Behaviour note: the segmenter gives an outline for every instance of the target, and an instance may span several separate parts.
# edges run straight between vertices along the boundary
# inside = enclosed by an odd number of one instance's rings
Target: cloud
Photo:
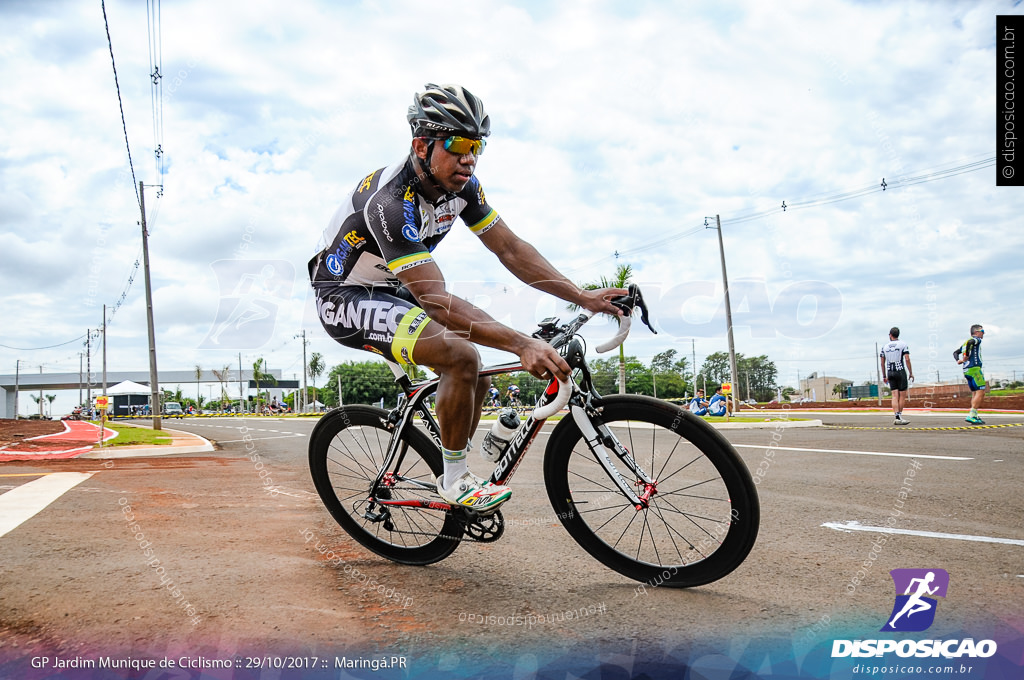
[[[424,82],[460,82],[485,99],[495,130],[477,171],[489,199],[506,221],[575,281],[593,280],[628,261],[638,280],[660,290],[715,287],[712,297],[679,302],[653,295],[663,326],[692,330],[699,356],[725,349],[725,328],[692,329],[693,319],[715,320],[722,290],[717,233],[703,221],[720,214],[730,282],[760,282],[769,305],[793,286],[819,281],[841,293],[841,312],[833,328],[819,338],[765,337],[776,312],[735,303],[753,326],[737,326],[737,351],[776,359],[782,381],[792,383],[802,365],[862,381],[875,343],[896,322],[912,347],[929,333],[929,303],[942,305],[941,344],[955,344],[977,319],[1001,330],[988,337],[986,367],[1009,374],[1024,345],[1013,321],[1023,292],[1014,268],[1023,243],[1012,226],[1024,210],[1019,192],[995,187],[992,167],[902,189],[899,180],[993,156],[994,50],[990,16],[1012,10],[1006,3],[868,4],[835,0],[790,5],[785,13],[762,3],[640,3],[627,7],[605,2],[465,4],[438,28],[435,9],[411,2],[342,4],[302,0],[289,3],[175,3],[162,11],[162,125],[154,125],[145,12],[136,3],[106,3],[136,178],[131,178],[102,17],[96,7],[67,3],[4,3],[0,8],[5,95],[0,109],[0,284],[13,293],[0,299],[6,346],[46,346],[98,326],[100,305],[119,306],[112,325],[119,351],[109,359],[114,369],[144,367],[146,334],[135,180],[164,188],[146,187],[161,367],[237,361],[237,353],[197,350],[218,310],[219,288],[211,263],[232,258],[287,260],[297,272],[291,298],[282,305],[274,335],[243,364],[264,353],[271,365],[296,367],[303,327],[330,363],[357,356],[327,340],[311,314],[304,267],[329,217],[360,178],[408,153],[405,108]],[[519,289],[520,285],[469,233],[455,230],[435,253],[450,280]],[[20,360],[50,370],[73,370],[78,350],[30,353],[0,349],[0,367]],[[884,176],[890,190],[738,222],[740,217],[879,184]],[[671,340],[639,330],[627,349],[649,359]],[[490,299],[495,315],[529,321],[512,308],[519,297]],[[159,177],[153,147],[162,139],[165,175]],[[559,314],[563,305],[549,300],[530,309]]]

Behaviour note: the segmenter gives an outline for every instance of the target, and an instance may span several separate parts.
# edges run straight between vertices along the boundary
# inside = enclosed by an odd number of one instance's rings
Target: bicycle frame
[[[588,446],[614,483],[638,511],[648,507],[650,497],[657,492],[656,482],[638,465],[629,452],[603,423],[594,421],[596,400],[601,399],[594,389],[578,340],[573,340],[568,343],[566,358],[572,368],[581,370],[586,392],[571,378],[572,393],[568,403],[570,412],[583,434]],[[426,399],[435,392],[439,384],[439,377],[414,385],[396,364],[390,364],[404,393],[398,404],[388,417],[394,427],[385,460],[371,489],[371,498],[379,505],[403,506],[439,510],[451,510],[452,505],[438,501],[378,499],[375,490],[401,480],[435,491],[436,485],[406,478],[396,479],[387,470],[401,468],[406,450],[398,451],[405,429],[412,426],[414,415],[419,414],[424,426],[440,449],[441,445],[439,424],[426,406]],[[547,418],[537,418],[533,410],[529,417],[520,424],[491,474],[490,481],[504,485],[511,479]],[[488,377],[523,370],[519,362],[484,367],[478,375]],[[557,393],[560,384],[552,378],[538,402],[537,409],[550,404]],[[639,494],[616,468],[613,457],[618,459],[644,486]],[[581,315],[563,329],[560,339],[571,338],[590,317]]]

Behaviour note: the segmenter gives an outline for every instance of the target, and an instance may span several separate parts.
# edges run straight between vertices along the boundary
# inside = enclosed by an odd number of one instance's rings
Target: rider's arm
[[[559,380],[567,380],[569,372],[568,365],[550,345],[499,323],[484,311],[447,291],[442,273],[435,263],[429,261],[396,274],[403,285],[410,291],[432,320],[440,324],[450,331],[474,343],[512,352],[519,356],[525,370],[538,377],[545,372],[552,372]]]
[[[610,296],[627,294],[627,290],[616,288],[589,290],[581,289],[558,271],[532,245],[515,235],[500,217],[495,225],[479,236],[484,245],[495,254],[503,265],[514,275],[526,284],[596,313],[621,314],[606,298]]]

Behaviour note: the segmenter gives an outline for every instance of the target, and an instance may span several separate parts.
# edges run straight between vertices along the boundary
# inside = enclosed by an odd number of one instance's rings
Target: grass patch
[[[107,421],[106,427],[117,432],[118,436],[104,443],[104,448],[120,446],[137,445],[171,445],[172,437],[164,432],[154,430],[150,428],[120,424]],[[90,421],[98,426],[100,421]]]

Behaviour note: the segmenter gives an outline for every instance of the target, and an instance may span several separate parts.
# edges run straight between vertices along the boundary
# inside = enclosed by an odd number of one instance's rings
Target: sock
[[[442,447],[442,451],[444,464],[444,472],[442,484],[445,488],[449,488],[452,484],[468,470],[467,454],[467,450],[461,450],[453,451]]]
[[[977,411],[976,409],[972,407],[970,411],[970,416],[975,418],[978,417]]]

